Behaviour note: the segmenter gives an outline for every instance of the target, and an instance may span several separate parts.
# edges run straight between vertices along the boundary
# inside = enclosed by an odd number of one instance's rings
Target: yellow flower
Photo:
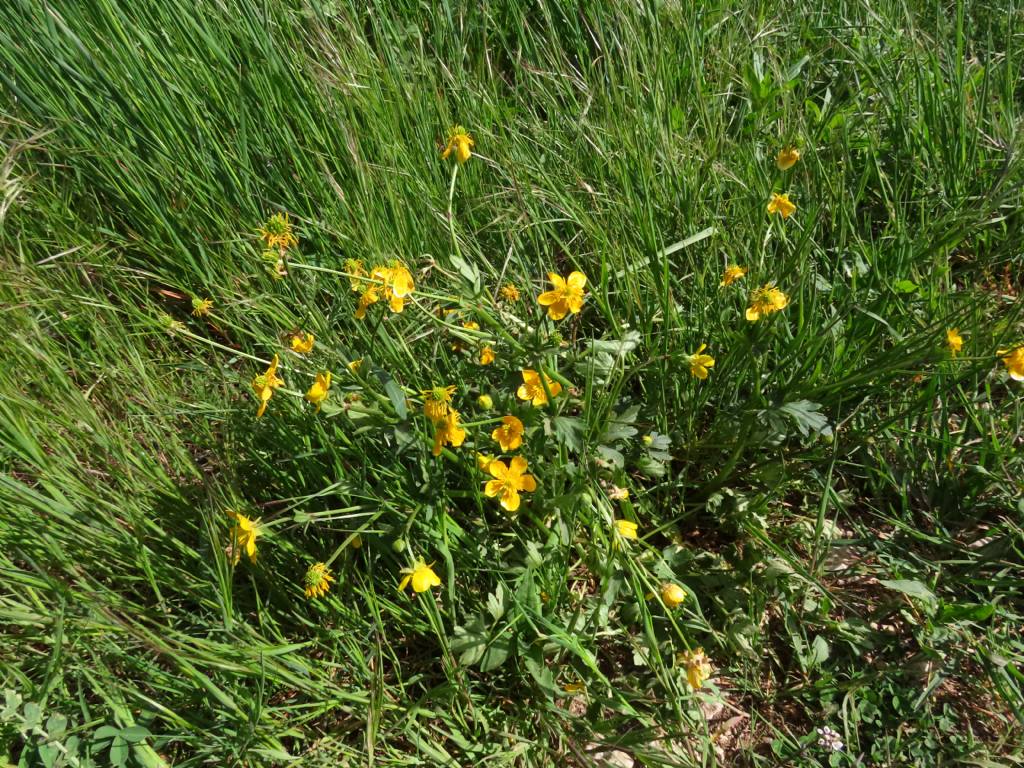
[[[705,681],[711,676],[712,671],[712,667],[702,648],[698,648],[695,650],[689,650],[683,653],[679,654],[678,659],[686,669],[687,680],[690,686],[695,690],[700,689]]]
[[[793,167],[800,158],[800,153],[795,147],[786,147],[779,151],[776,160],[776,164],[779,169],[784,171]]]
[[[276,375],[279,362],[279,356],[275,354],[270,365],[264,373],[256,376],[252,382],[252,387],[260,402],[259,408],[257,414],[257,418],[261,418],[266,409],[268,403],[273,394],[274,390],[284,385],[284,381]]]
[[[952,356],[956,356],[961,351],[963,344],[963,339],[958,329],[948,329],[946,332],[947,347],[948,346]]]
[[[330,371],[316,374],[316,379],[305,395],[305,399],[316,406],[318,413],[322,404],[328,397],[332,378]]]
[[[633,540],[637,540],[638,525],[637,523],[624,519],[615,519],[615,526],[618,534],[623,538]]]
[[[528,466],[527,460],[519,455],[512,458],[508,466],[500,460],[496,459],[489,463],[488,470],[494,479],[485,482],[484,494],[488,497],[500,497],[500,504],[506,511],[513,512],[518,510],[520,506],[519,491],[530,492],[536,491],[536,480],[531,474],[524,474]]]
[[[630,493],[628,489],[616,485],[612,485],[606,489],[606,493],[609,499],[619,501],[629,499]]]
[[[548,316],[553,320],[560,320],[570,313],[576,314],[580,312],[585,298],[584,289],[588,278],[581,272],[575,270],[564,279],[555,273],[549,272],[548,277],[554,286],[553,290],[540,294],[537,299],[539,304],[548,308]]]
[[[257,558],[256,538],[260,535],[260,519],[254,520],[240,513],[230,510],[226,513],[236,522],[231,532],[231,538],[228,550],[229,556],[233,565],[237,565],[244,550],[251,563],[255,563]]]
[[[200,299],[197,297],[193,297],[191,301],[192,310],[191,314],[196,317],[207,316],[215,303],[210,298],[204,299]]]
[[[781,194],[773,193],[771,198],[767,206],[767,212],[771,214],[778,213],[785,220],[797,210],[796,205],[789,199],[788,194]]]
[[[494,456],[489,455],[478,452],[476,454],[476,460],[478,469],[483,472],[487,472],[489,465],[495,460]]]
[[[435,457],[440,455],[445,444],[449,444],[453,447],[460,447],[465,440],[466,432],[459,426],[460,414],[453,409],[449,409],[445,419],[435,423],[435,433],[432,453]]]
[[[476,145],[472,138],[461,125],[455,125],[449,131],[447,144],[442,153],[442,159],[447,159],[454,150],[458,164],[464,164],[472,155],[471,148]]]
[[[520,297],[520,292],[516,285],[512,283],[505,283],[500,289],[500,294],[506,301],[513,302],[518,301]]]
[[[720,285],[722,287],[728,286],[740,279],[748,272],[748,268],[735,265],[730,265],[724,271]]]
[[[750,305],[745,314],[746,319],[751,322],[757,321],[764,315],[768,315],[783,309],[788,305],[789,301],[787,296],[773,284],[769,283],[760,288],[755,289],[751,294]]]
[[[679,585],[672,583],[666,583],[661,586],[660,591],[661,598],[667,607],[674,608],[682,604],[686,599],[687,594]]]
[[[496,355],[490,344],[481,349],[479,359],[479,363],[482,365],[490,365],[495,361]]]
[[[480,330],[480,324],[474,321],[467,321],[462,323],[462,327],[469,330],[478,331]]]
[[[517,395],[520,399],[532,401],[533,406],[540,406],[545,404],[549,401],[539,374],[536,370],[525,369],[521,371],[523,382],[517,389]],[[562,385],[553,380],[545,374],[544,379],[552,397],[556,397],[562,390]]]
[[[402,592],[411,581],[414,592],[421,593],[441,584],[441,580],[432,568],[432,564],[428,565],[421,559],[417,559],[413,567],[409,568],[404,568],[400,571],[405,575],[398,588]]]
[[[391,267],[381,266],[376,266],[371,274],[372,279],[382,282],[379,288],[388,299],[390,309],[395,313],[401,313],[404,308],[405,300],[414,291],[414,282],[411,273],[401,262],[395,261]]]
[[[367,289],[360,297],[355,314],[355,318],[360,320],[365,319],[367,308],[371,305],[379,301],[379,289],[375,286]]]
[[[493,407],[493,400],[490,395],[486,394],[481,394],[477,400],[478,405],[483,409],[488,410]]]
[[[298,244],[298,240],[295,236],[287,213],[283,214],[278,213],[270,217],[267,221],[258,231],[260,236],[265,242],[268,249],[277,248],[283,251]]]
[[[1006,367],[1011,378],[1018,381],[1024,381],[1024,346],[1020,346],[1011,351],[1001,350],[997,353],[1000,355],[1007,355],[1001,359]]]
[[[360,370],[363,363],[363,358],[359,358],[361,359],[354,360],[348,363],[347,367],[353,375],[357,374]]]
[[[449,410],[449,405],[456,390],[455,385],[441,386],[434,385],[431,389],[421,391],[424,401],[424,414],[434,423],[442,421],[447,417]]]
[[[358,292],[363,291],[368,274],[362,260],[349,258],[344,261],[344,270],[347,274],[350,282],[350,287],[353,292]]]
[[[296,334],[291,337],[291,350],[299,354],[308,354],[312,351],[314,344],[314,335],[308,332],[304,334]]]
[[[312,565],[308,568],[304,578],[305,596],[310,599],[322,597],[329,591],[330,585],[334,580],[331,569],[324,562],[319,562]]]
[[[690,369],[691,375],[702,380],[707,379],[709,374],[709,369],[714,367],[715,363],[714,358],[709,355],[701,354],[707,348],[707,344],[701,344],[695,354],[688,356],[688,361]]]
[[[502,417],[502,425],[494,429],[491,434],[492,438],[497,442],[503,452],[510,452],[520,447],[523,441],[522,437],[524,430],[524,425],[517,417],[510,415]]]

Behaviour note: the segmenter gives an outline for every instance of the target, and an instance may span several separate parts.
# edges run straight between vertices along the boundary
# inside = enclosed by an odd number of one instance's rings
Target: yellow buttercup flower
[[[383,281],[383,291],[389,302],[390,309],[395,313],[399,313],[403,311],[406,298],[414,291],[414,281],[411,273],[401,262],[395,261],[391,267],[376,267],[371,275],[375,279]]]
[[[230,534],[230,544],[228,550],[229,557],[233,565],[237,565],[244,551],[251,563],[255,563],[257,558],[256,538],[261,534],[259,518],[254,520],[238,512],[230,510],[226,513],[236,522]]]
[[[402,591],[411,583],[414,593],[421,593],[427,591],[431,588],[436,586],[440,586],[442,582],[436,573],[432,570],[432,564],[428,565],[421,559],[417,559],[412,568],[404,568],[400,571],[405,575],[397,590]]]
[[[482,365],[490,365],[495,361],[496,355],[493,349],[489,344],[481,349],[479,359],[479,363]]]
[[[672,583],[666,583],[661,586],[660,591],[661,598],[667,607],[674,608],[680,605],[686,600],[687,594],[679,585]]]
[[[632,521],[624,519],[615,519],[615,527],[618,535],[625,539],[634,540],[638,540],[638,524]]]
[[[584,288],[588,279],[582,272],[574,271],[564,278],[553,272],[548,272],[548,277],[554,286],[552,290],[540,294],[537,299],[539,305],[547,307],[548,316],[553,320],[560,320],[570,313],[576,314],[580,312],[585,298]]]
[[[441,386],[434,385],[430,390],[422,390],[421,394],[424,399],[424,412],[428,419],[435,423],[442,421],[447,417],[449,410],[449,405],[456,390],[455,385]]]
[[[793,147],[787,147],[780,150],[776,158],[776,164],[779,169],[784,171],[789,169],[795,165],[800,158],[800,151]]]
[[[465,163],[472,155],[472,147],[476,146],[473,139],[461,125],[455,125],[449,131],[447,144],[443,151],[441,156],[443,160],[448,158],[454,150],[456,159],[459,164]]]
[[[312,351],[314,344],[314,335],[308,332],[304,334],[299,333],[292,336],[290,344],[292,351],[301,354],[308,354]]]
[[[707,379],[709,374],[709,369],[714,367],[716,361],[710,355],[702,354],[708,346],[702,343],[696,352],[688,358],[691,375],[702,380]]]
[[[963,344],[963,339],[958,329],[948,329],[946,332],[947,345],[950,351],[952,356],[956,356],[961,351]]]
[[[500,289],[500,294],[506,301],[513,302],[518,301],[520,297],[520,292],[516,285],[509,283],[505,283]]]
[[[252,387],[260,402],[259,408],[257,414],[257,418],[261,418],[265,411],[268,403],[273,394],[274,390],[284,385],[284,381],[276,375],[279,362],[279,356],[275,354],[270,365],[264,373],[256,376],[252,382]]]
[[[287,213],[282,214],[278,213],[271,216],[267,221],[258,231],[260,236],[264,241],[268,249],[278,248],[281,252],[297,245],[298,240],[294,233]]]
[[[773,193],[771,198],[767,206],[767,213],[772,214],[778,213],[785,220],[797,210],[797,206],[789,199],[788,194],[781,194]]]
[[[494,479],[485,482],[484,494],[491,498],[498,497],[502,507],[509,512],[516,512],[520,506],[520,499],[519,492],[532,492],[536,490],[536,482],[533,476],[525,473],[528,467],[527,460],[519,455],[512,458],[508,466],[500,460],[496,459],[489,463],[487,470]]]
[[[332,379],[332,374],[329,372],[318,373],[314,383],[305,394],[305,399],[315,406],[318,413],[322,404],[328,397]]]
[[[363,363],[363,358],[359,358],[361,359],[354,360],[348,363],[347,367],[353,375],[357,374],[360,370]]]
[[[304,588],[305,596],[309,599],[319,598],[326,594],[330,588],[330,584],[335,580],[331,570],[324,562],[319,562],[312,565],[308,568],[304,578]]]
[[[678,655],[678,659],[685,668],[688,683],[695,690],[700,689],[705,681],[711,676],[713,670],[709,661],[702,648],[697,649],[684,652]]]
[[[1009,375],[1013,380],[1024,381],[1024,346],[1020,346],[1012,350],[999,350],[998,355],[1005,355],[1002,360],[1007,369]]]
[[[487,472],[489,466],[495,459],[495,457],[490,455],[477,452],[476,455],[477,468],[483,472]]]
[[[736,265],[729,265],[724,271],[720,285],[722,287],[728,286],[740,279],[748,272],[748,268]]]
[[[750,305],[746,311],[745,316],[748,321],[755,322],[765,315],[780,311],[788,305],[789,301],[787,296],[773,284],[769,283],[753,291],[750,300]]]
[[[478,405],[483,409],[488,410],[493,407],[493,400],[491,396],[487,394],[481,394],[477,400]]]
[[[458,412],[450,408],[445,418],[441,421],[435,423],[435,433],[432,453],[435,457],[440,455],[445,444],[449,444],[453,447],[460,447],[465,440],[466,432],[459,426],[460,416]]]
[[[540,375],[536,370],[527,369],[521,371],[523,382],[517,389],[517,395],[520,399],[531,401],[534,406],[540,406],[549,402]],[[552,397],[556,397],[562,390],[561,384],[553,380],[545,374],[544,380]]]
[[[193,297],[191,300],[191,305],[192,309],[191,314],[196,317],[200,317],[208,315],[213,307],[214,303],[211,298],[201,299],[197,297]]]
[[[494,429],[491,434],[492,438],[498,443],[502,451],[507,453],[520,447],[523,441],[524,425],[518,418],[512,415],[507,415],[502,418],[502,425]]]

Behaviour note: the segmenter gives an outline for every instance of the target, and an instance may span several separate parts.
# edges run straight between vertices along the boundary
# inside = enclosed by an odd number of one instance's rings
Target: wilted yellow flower
[[[800,154],[799,150],[793,147],[787,147],[780,150],[776,159],[776,164],[779,169],[784,171],[790,169],[800,158]]]
[[[344,270],[347,274],[350,282],[350,287],[353,292],[359,292],[364,290],[366,281],[368,275],[363,260],[349,258],[344,261]]]
[[[505,283],[500,289],[500,294],[506,301],[513,302],[518,301],[520,297],[520,292],[516,285],[512,283]]]
[[[516,512],[520,506],[520,500],[519,491],[532,492],[536,490],[536,482],[533,476],[525,473],[528,467],[527,460],[519,455],[512,458],[508,466],[500,460],[496,459],[489,463],[487,470],[495,479],[486,481],[484,491],[485,495],[491,498],[498,497],[503,508],[510,512]]]
[[[323,562],[319,562],[312,565],[308,568],[304,578],[305,596],[310,599],[318,598],[326,594],[330,590],[330,585],[334,580],[331,569]]]
[[[433,587],[438,586],[442,583],[439,577],[432,569],[432,564],[428,565],[421,559],[417,559],[413,567],[409,568],[404,568],[400,571],[405,575],[397,589],[402,592],[411,581],[414,592],[419,593],[427,591]]]
[[[476,456],[477,467],[483,472],[487,472],[490,463],[494,461],[496,457],[478,452],[477,451]]]
[[[260,236],[266,242],[266,247],[271,249],[276,248],[282,251],[297,245],[298,240],[294,233],[287,213],[282,214],[278,213],[271,216],[267,221],[258,231]]]
[[[620,501],[629,499],[630,493],[628,489],[616,485],[612,485],[606,489],[606,494],[610,500]]]
[[[477,398],[477,402],[480,407],[486,410],[492,409],[493,405],[493,400],[490,395],[486,394],[482,394]]]
[[[440,455],[445,444],[449,444],[453,447],[460,447],[465,440],[466,432],[459,426],[460,416],[458,412],[450,408],[445,418],[441,421],[435,423],[435,433],[432,453],[435,457]]]
[[[948,329],[946,332],[947,345],[950,351],[952,356],[956,356],[961,351],[963,344],[963,339],[958,329]]]
[[[209,314],[214,304],[211,298],[201,299],[197,297],[193,297],[191,300],[191,305],[192,309],[191,314],[196,317],[205,316]]]
[[[447,159],[454,150],[458,164],[464,164],[472,155],[471,149],[475,144],[474,140],[461,125],[455,125],[449,131],[447,144],[442,153],[442,159]]]
[[[787,296],[773,284],[769,283],[753,291],[750,300],[750,305],[746,311],[745,316],[747,320],[753,322],[758,320],[764,315],[768,315],[782,310],[788,305],[789,301]]]
[[[620,537],[627,539],[634,540],[638,539],[638,524],[632,521],[624,519],[616,519],[615,523],[616,530]]]
[[[479,359],[479,363],[482,365],[490,365],[495,361],[496,355],[493,349],[489,344],[481,349]]]
[[[1002,360],[1006,367],[1010,377],[1014,380],[1020,381],[1024,381],[1024,346],[1020,346],[1010,351],[1001,350],[997,353],[1000,355],[1005,355]]]
[[[449,405],[456,390],[455,385],[441,386],[434,385],[430,390],[422,390],[421,394],[424,399],[424,413],[432,422],[436,423],[445,419],[449,411]]]
[[[702,354],[708,345],[702,343],[696,352],[688,357],[688,362],[690,369],[691,375],[702,380],[707,379],[709,374],[709,369],[714,367],[716,361],[710,355]]]
[[[724,271],[720,285],[722,287],[728,286],[740,279],[748,272],[748,268],[736,265],[729,265]]]
[[[492,438],[497,442],[503,452],[509,452],[518,448],[522,445],[523,439],[524,425],[518,418],[512,415],[507,415],[502,418],[502,425],[494,429],[491,434]]]
[[[363,363],[363,358],[362,358],[349,362],[347,366],[351,373],[355,375],[359,372]]]
[[[256,376],[252,382],[252,387],[260,402],[259,408],[257,414],[257,418],[261,418],[266,409],[268,403],[273,394],[274,390],[284,385],[284,381],[276,375],[279,362],[279,356],[275,354],[270,365],[264,373]]]
[[[584,288],[588,278],[580,271],[574,271],[564,278],[553,272],[549,272],[548,277],[555,287],[551,290],[540,294],[537,299],[539,305],[547,307],[548,316],[553,320],[560,320],[570,313],[576,314],[580,312],[585,298]]]
[[[540,375],[536,370],[527,369],[521,371],[523,382],[517,389],[517,395],[520,399],[532,401],[533,406],[540,406],[549,402]],[[552,397],[556,397],[562,390],[561,384],[553,380],[545,374],[544,379]]]
[[[695,650],[689,650],[678,655],[679,660],[686,669],[687,680],[690,686],[695,690],[700,689],[705,681],[711,676],[713,670],[709,661],[702,648],[698,648]]]
[[[316,406],[318,413],[322,404],[328,397],[332,378],[330,371],[316,374],[316,379],[305,395],[305,399]]]
[[[244,550],[251,563],[255,563],[257,558],[256,538],[260,535],[260,519],[254,520],[240,513],[230,510],[226,513],[236,522],[232,529],[228,553],[233,565],[237,565]]]
[[[781,194],[773,193],[771,198],[767,206],[767,213],[772,214],[778,213],[785,220],[797,210],[796,205],[789,199],[788,194]]]
[[[314,335],[308,332],[304,334],[299,333],[292,336],[290,344],[292,351],[301,354],[308,354],[312,351],[314,344]]]
[[[173,336],[175,334],[185,330],[185,324],[166,313],[161,313],[159,320],[161,327],[169,334]]]
[[[268,267],[270,274],[275,280],[282,280],[287,277],[288,271],[285,262],[281,257],[274,260],[273,264]]]
[[[661,598],[667,607],[674,608],[680,605],[686,600],[687,594],[679,585],[670,582],[662,585],[660,589]]]

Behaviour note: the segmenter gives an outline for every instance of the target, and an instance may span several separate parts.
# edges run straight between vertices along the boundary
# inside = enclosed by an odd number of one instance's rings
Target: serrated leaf
[[[904,294],[912,294],[919,290],[919,285],[908,279],[900,279],[902,280],[895,281],[892,286],[897,293]]]
[[[806,437],[812,433],[830,435],[831,429],[827,418],[820,413],[821,405],[807,400],[798,400],[783,404],[778,410],[792,421],[803,436]]]
[[[582,436],[584,428],[582,421],[578,418],[566,416],[556,416],[546,419],[547,432],[553,435],[558,442],[575,452],[581,452],[583,445]]]
[[[623,468],[625,462],[623,454],[618,451],[605,445],[597,446],[597,452],[600,456],[603,459],[617,468]]]

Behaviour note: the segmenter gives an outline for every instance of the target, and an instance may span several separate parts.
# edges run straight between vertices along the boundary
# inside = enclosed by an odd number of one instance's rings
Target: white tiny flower
[[[819,736],[818,745],[823,748],[829,749],[834,752],[843,751],[844,745],[838,733],[827,726],[815,729]]]

